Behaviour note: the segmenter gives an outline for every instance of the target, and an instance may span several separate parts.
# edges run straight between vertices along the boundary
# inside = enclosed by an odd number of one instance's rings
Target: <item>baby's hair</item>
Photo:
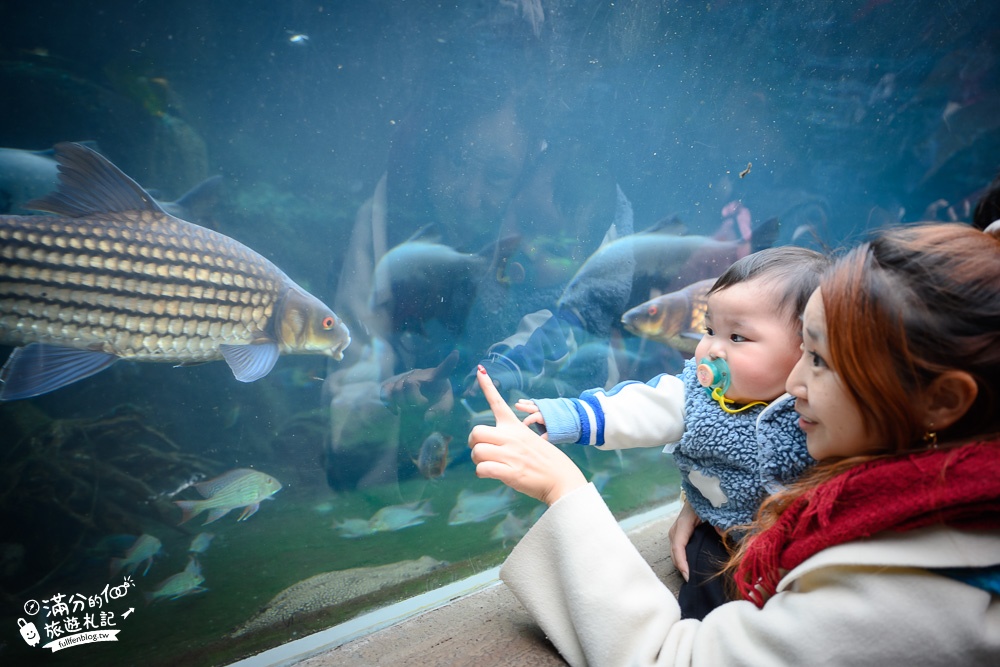
[[[829,259],[821,253],[800,246],[782,246],[762,250],[744,257],[732,264],[716,281],[709,293],[713,294],[729,287],[756,279],[763,279],[774,288],[779,299],[779,309],[795,323],[801,315],[809,298],[818,285],[821,275],[829,266]]]

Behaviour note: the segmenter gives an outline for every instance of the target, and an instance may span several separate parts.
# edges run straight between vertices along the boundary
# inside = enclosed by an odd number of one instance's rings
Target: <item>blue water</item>
[[[468,387],[468,376],[491,347],[516,333],[524,315],[571,304],[555,331],[574,335],[546,337],[537,374],[525,373],[509,397],[571,395],[592,386],[679,370],[683,354],[626,332],[617,320],[626,308],[695,279],[699,266],[636,285],[627,278],[567,295],[567,287],[614,222],[619,233],[637,232],[674,216],[689,236],[721,234],[728,204],[741,203],[755,225],[779,217],[778,243],[802,243],[833,252],[879,227],[930,218],[970,221],[972,207],[1000,168],[1000,7],[994,2],[623,2],[520,0],[469,2],[106,2],[0,3],[0,147],[42,150],[62,141],[94,141],[108,158],[162,200],[173,200],[210,175],[222,175],[220,189],[191,208],[189,219],[233,237],[261,253],[347,320],[354,340],[342,363],[317,356],[283,356],[267,378],[241,385],[221,361],[189,368],[127,363],[39,398],[0,404],[0,662],[7,664],[222,664],[498,564],[517,538],[490,535],[508,512],[529,523],[538,505],[525,497],[476,523],[447,525],[461,491],[489,492],[498,485],[475,477],[464,443],[484,404]],[[307,609],[265,631],[228,637],[283,589],[317,574],[397,563],[425,555],[443,563],[409,583]],[[574,451],[575,458],[622,516],[674,498],[678,480],[670,458],[655,450],[614,453]],[[201,517],[183,525],[171,500],[199,497],[183,483],[249,467],[274,476],[284,487],[242,523],[237,510],[203,529]],[[156,536],[166,548],[123,598],[58,614],[51,607],[77,593],[87,601],[124,580],[108,568],[142,532]],[[51,651],[22,641],[17,619],[33,619],[46,645],[74,613],[101,628],[101,611],[113,613],[119,640]],[[199,560],[207,591],[146,606],[141,596],[186,567],[189,540],[204,529],[217,536]],[[452,255],[423,255],[400,270],[377,318],[372,242],[384,252],[410,240],[447,246]],[[347,538],[334,525],[368,519],[383,508],[427,499],[434,514],[416,525]],[[455,350],[459,358],[439,373],[426,404],[386,408],[384,381],[409,371],[436,368]],[[417,466],[425,439],[451,437],[446,465]],[[384,234],[369,230],[373,203]],[[51,608],[29,615],[28,600]]]

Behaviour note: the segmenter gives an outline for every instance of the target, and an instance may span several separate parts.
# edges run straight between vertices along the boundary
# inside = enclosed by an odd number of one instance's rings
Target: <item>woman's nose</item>
[[[806,387],[802,379],[803,357],[800,358],[793,367],[787,378],[785,387],[786,392],[798,398],[806,398]]]

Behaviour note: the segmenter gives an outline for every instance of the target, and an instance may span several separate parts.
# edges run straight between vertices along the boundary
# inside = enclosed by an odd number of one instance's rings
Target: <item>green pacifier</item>
[[[712,395],[716,394],[723,395],[730,387],[731,379],[728,366],[724,359],[719,358],[715,359],[703,358],[696,369],[696,376],[699,383]]]
[[[732,408],[727,404],[735,404],[733,400],[725,397],[725,392],[729,389],[731,382],[730,372],[726,361],[720,358],[715,359],[703,358],[696,368],[696,376],[698,381],[705,389],[711,399],[717,402],[723,411],[732,414],[740,413],[752,407],[768,404],[764,401],[752,401],[740,408]]]

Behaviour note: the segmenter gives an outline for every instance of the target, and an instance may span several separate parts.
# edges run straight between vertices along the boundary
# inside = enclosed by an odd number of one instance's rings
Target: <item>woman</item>
[[[999,239],[961,224],[894,228],[843,256],[822,281],[804,313],[803,353],[786,386],[796,398],[809,451],[820,463],[795,486],[767,501],[732,565],[743,599],[723,605],[700,621],[680,619],[677,603],[628,541],[595,490],[565,455],[522,425],[497,395],[483,372],[478,379],[497,416],[497,427],[477,426],[469,436],[478,476],[498,479],[551,506],[505,562],[501,575],[570,664],[883,664],[998,664],[1000,657],[1000,243]]]

